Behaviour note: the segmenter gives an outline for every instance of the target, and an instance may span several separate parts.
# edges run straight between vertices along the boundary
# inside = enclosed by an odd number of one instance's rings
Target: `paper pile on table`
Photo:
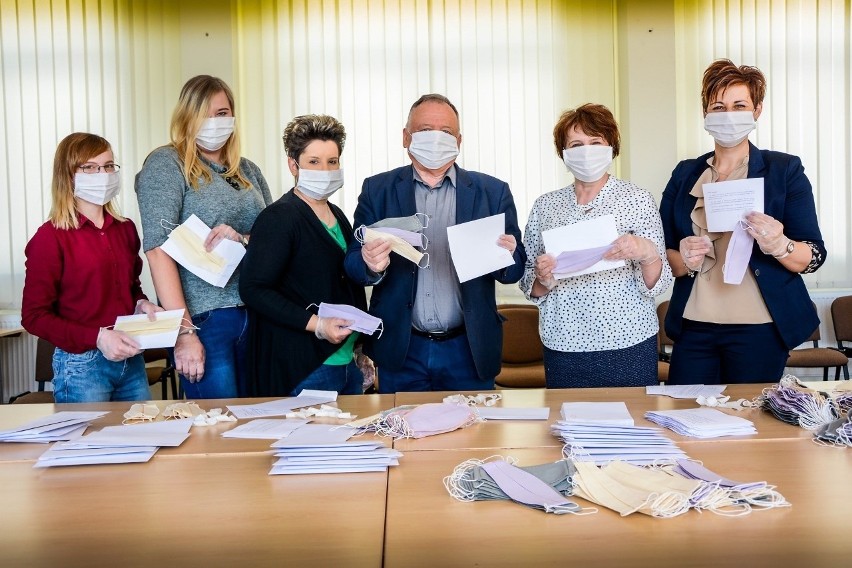
[[[634,422],[624,402],[564,402],[561,408],[562,421],[577,424],[597,424],[627,426],[634,426]]]
[[[681,435],[700,438],[711,438],[728,436],[751,435],[757,433],[752,422],[743,418],[729,415],[718,410],[710,408],[696,408],[692,409],[650,411],[645,414],[645,418],[672,430]]]
[[[657,428],[609,425],[573,424],[561,420],[550,427],[554,434],[566,443],[565,453],[574,461],[593,462],[600,465],[615,460],[619,460],[639,465],[647,465],[659,460],[665,460],[683,458],[686,454],[662,434],[662,430]]]
[[[665,437],[660,428],[593,424],[574,424],[564,421],[558,421],[550,427],[552,432],[566,444],[563,453],[570,459],[581,462],[593,462],[600,465],[616,460],[624,461],[637,465],[649,465],[661,460],[672,460],[686,457],[685,453],[672,441]]]
[[[338,392],[304,389],[298,396],[275,400],[267,402],[249,405],[228,405],[227,407],[236,418],[240,419],[257,418],[279,416],[284,416],[297,408],[318,405],[336,401]]]
[[[34,443],[45,443],[72,440],[80,437],[92,421],[106,415],[109,411],[64,411],[30,421],[15,428],[0,431],[0,441],[5,442]]]
[[[34,467],[39,468],[61,466],[124,463],[136,463],[149,461],[160,447],[175,447],[181,445],[189,435],[193,420],[189,419],[160,421],[137,424],[105,427],[101,431],[80,437],[75,440],[56,444],[40,456]]]
[[[398,466],[398,459],[402,454],[378,441],[347,442],[358,430],[354,428],[322,424],[308,424],[293,431],[286,437],[272,444],[276,451],[274,455],[278,458],[269,473],[270,475],[324,473],[383,472],[390,466]]]
[[[677,399],[696,399],[700,396],[709,397],[718,397],[726,389],[726,385],[709,385],[698,384],[694,385],[660,385],[646,386],[646,395],[662,395]]]

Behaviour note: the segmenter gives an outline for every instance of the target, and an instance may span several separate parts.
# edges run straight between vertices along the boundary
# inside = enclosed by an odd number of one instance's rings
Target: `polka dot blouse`
[[[540,314],[539,332],[544,345],[553,350],[568,352],[599,351],[630,347],[656,334],[658,330],[654,298],[667,290],[672,281],[671,269],[666,260],[662,225],[657,207],[651,194],[632,183],[611,176],[598,194],[589,204],[577,205],[573,185],[540,196],[535,202],[524,233],[524,243],[528,256],[524,275],[519,284],[526,297],[538,305]],[[541,232],[547,230],[610,214],[614,216],[619,235],[631,232],[654,242],[663,262],[661,277],[652,289],[645,286],[639,261],[627,261],[623,267],[559,280],[549,293],[539,298],[529,297],[535,277],[534,266],[536,257],[545,253]]]

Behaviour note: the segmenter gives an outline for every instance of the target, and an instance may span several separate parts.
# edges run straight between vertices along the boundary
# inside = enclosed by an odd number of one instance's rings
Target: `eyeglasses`
[[[102,170],[106,173],[114,173],[120,171],[120,166],[117,164],[107,164],[102,166],[97,164],[89,163],[78,166],[78,169],[87,174],[94,174],[99,172]]]

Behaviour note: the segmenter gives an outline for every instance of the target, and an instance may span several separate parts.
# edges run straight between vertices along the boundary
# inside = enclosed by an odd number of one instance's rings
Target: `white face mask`
[[[74,195],[83,200],[98,205],[104,205],[113,199],[120,192],[120,177],[118,172],[109,173],[103,172],[91,174],[79,173],[75,173],[74,186]]]
[[[441,168],[454,160],[459,154],[458,142],[456,137],[439,130],[412,132],[408,151],[414,159],[424,167],[432,170]]]
[[[208,151],[216,151],[222,148],[233,133],[235,124],[235,117],[215,117],[205,119],[196,137],[196,144],[201,148]]]
[[[613,157],[611,146],[594,145],[584,145],[571,148],[567,148],[563,150],[563,160],[566,166],[576,179],[589,183],[597,181],[605,175],[612,162]]]
[[[343,169],[333,170],[308,170],[299,168],[299,176],[296,184],[300,191],[309,197],[319,200],[326,199],[340,189],[343,185]]]
[[[738,111],[734,112],[712,112],[706,114],[704,122],[704,128],[714,139],[719,145],[728,148],[736,146],[748,137],[749,133],[756,128],[756,122],[752,111]]]

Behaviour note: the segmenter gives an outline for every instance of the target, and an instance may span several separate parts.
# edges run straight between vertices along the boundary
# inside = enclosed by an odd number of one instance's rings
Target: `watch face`
[[[795,248],[795,243],[791,240],[788,242],[787,249],[786,249],[788,253],[793,253],[793,252]]]

